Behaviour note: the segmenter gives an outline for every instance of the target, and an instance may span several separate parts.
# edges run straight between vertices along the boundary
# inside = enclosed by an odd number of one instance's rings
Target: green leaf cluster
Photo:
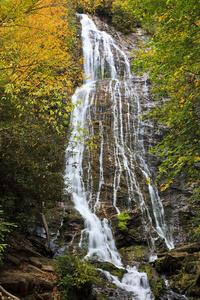
[[[5,222],[5,221],[2,216],[3,214],[3,210],[1,210],[1,204],[0,207],[0,264],[2,260],[3,251],[5,250],[6,246],[5,241],[4,243],[5,237],[5,233],[10,232],[13,226],[16,227],[16,225],[13,225],[15,224],[9,222]]]
[[[83,12],[87,12],[95,14],[106,17],[111,24],[115,26],[116,29],[124,33],[125,34],[127,34],[134,30],[134,28],[139,27],[141,26],[141,22],[138,18],[133,16],[129,11],[130,10],[124,10],[124,8],[126,1],[122,0],[76,0],[74,4],[77,11],[83,13]]]
[[[36,214],[41,212],[43,207],[52,207],[55,201],[61,201],[63,192],[64,184],[62,173],[63,163],[69,127],[69,116],[74,107],[70,101],[75,87],[82,81],[82,58],[79,54],[79,47],[76,36],[76,27],[73,7],[69,1],[55,0],[7,0],[0,2],[0,102],[0,200],[6,217],[19,224],[19,229],[27,230]]]
[[[160,101],[156,108],[146,116],[152,118],[155,122],[163,124],[165,131],[162,141],[152,151],[161,157],[162,162],[159,171],[158,178],[165,178],[165,183],[162,184],[161,189],[163,191],[168,188],[175,178],[179,177],[183,174],[188,184],[192,184],[194,188],[194,197],[199,205],[200,189],[200,122],[200,2],[193,0],[184,1],[182,0],[127,0],[124,8],[133,14],[134,17],[140,17],[144,26],[153,33],[145,45],[141,43],[141,49],[133,52],[133,71],[138,74],[148,73],[153,83],[152,93],[155,95],[155,99]]]
[[[67,253],[65,255],[61,256],[55,261],[54,265],[55,273],[57,277],[57,284],[63,300],[74,300],[79,299],[88,300],[92,300],[95,298],[92,294],[92,284],[97,281],[96,275],[97,277],[97,271],[90,264],[83,260],[82,260],[77,256],[73,254]]]

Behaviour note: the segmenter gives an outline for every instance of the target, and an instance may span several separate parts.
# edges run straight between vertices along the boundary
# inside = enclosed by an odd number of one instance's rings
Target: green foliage
[[[118,220],[121,221],[126,221],[130,219],[130,217],[128,213],[129,212],[123,212],[117,216]]]
[[[141,21],[131,13],[127,10],[124,10],[124,8],[126,1],[122,0],[76,0],[74,4],[77,11],[82,13],[85,12],[94,13],[100,16],[102,16],[107,17],[107,18],[116,28],[118,30],[126,34],[129,33],[135,29],[133,28],[140,27],[141,25]]]
[[[163,294],[164,286],[165,286],[164,282],[162,278],[157,275],[153,267],[148,264],[145,265],[145,270],[147,274],[150,286],[153,293],[156,299],[160,299],[161,295]]]
[[[27,225],[31,227],[33,217],[45,207],[52,206],[54,201],[60,201],[62,197],[64,182],[62,174],[62,167],[69,126],[69,116],[74,107],[69,101],[74,89],[82,80],[82,57],[77,55],[79,48],[76,37],[76,28],[73,8],[70,2],[59,0],[8,0],[0,2],[0,33],[1,37],[0,48],[1,55],[0,60],[0,200],[5,214],[20,225],[19,229],[27,229]]]
[[[5,234],[10,232],[11,230],[10,228],[14,226],[15,227],[17,226],[12,223],[6,222],[5,222],[2,216],[3,215],[3,211],[1,209],[1,205],[0,208],[0,263],[2,260],[2,256],[3,252],[5,249],[6,248],[6,244],[4,242],[5,238]]]
[[[116,28],[118,30],[126,34],[131,32],[137,27],[141,27],[141,21],[137,18],[132,15],[128,10],[125,10],[123,9],[124,5],[124,1],[118,0],[114,0],[116,1],[113,1],[111,12],[112,12],[112,22]]]
[[[141,50],[133,51],[133,69],[135,73],[140,74],[148,72],[153,84],[152,92],[155,96],[155,100],[160,100],[160,104],[151,112],[147,116],[161,123],[165,126],[165,135],[161,142],[151,151],[159,155],[162,161],[159,170],[158,178],[165,178],[165,182],[161,185],[162,192],[169,187],[176,177],[184,173],[187,184],[194,183],[194,196],[199,200],[200,192],[199,186],[200,180],[200,155],[199,151],[200,147],[200,64],[199,56],[200,50],[200,2],[193,0],[186,1],[182,0],[177,0],[173,1],[169,0],[151,0],[127,0],[124,8],[136,17],[140,17],[144,25],[154,33],[145,46],[141,44]]]
[[[95,269],[88,263],[86,261],[82,260],[75,255],[68,253],[62,256],[61,256],[56,260],[54,265],[55,273],[57,277],[57,284],[63,300],[76,300],[80,299],[87,300],[91,300],[95,299],[92,293],[92,284],[97,281],[96,277],[97,273]]]
[[[199,151],[200,147],[200,64],[199,56],[200,50],[200,2],[192,0],[187,1],[181,0],[158,0],[128,0],[124,6],[124,10],[128,10],[135,17],[140,17],[144,26],[147,27],[154,33],[145,46],[141,44],[141,50],[133,51],[133,69],[135,73],[140,74],[148,72],[153,84],[152,92],[155,96],[155,100],[160,100],[160,104],[151,112],[147,116],[151,118],[156,122],[162,123],[165,128],[165,134],[161,142],[151,151],[160,156],[162,161],[157,178],[165,179],[165,181],[161,186],[162,191],[167,189],[177,176],[184,174],[187,184],[193,186],[194,193],[193,200],[199,202],[200,192],[199,184],[200,182],[200,155]]]
[[[127,222],[130,218],[129,214],[127,213],[129,212],[123,212],[117,216],[118,220],[118,226],[120,230],[126,231],[128,230],[127,226]]]

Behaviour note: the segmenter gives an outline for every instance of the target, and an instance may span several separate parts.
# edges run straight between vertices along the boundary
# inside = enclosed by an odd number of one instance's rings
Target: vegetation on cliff
[[[162,163],[159,169],[158,178],[164,177],[165,181],[161,187],[162,191],[166,190],[178,175],[182,173],[186,175],[188,185],[193,183],[194,189],[194,202],[199,203],[199,198],[200,190],[199,186],[200,178],[199,174],[200,166],[200,155],[199,151],[200,145],[200,108],[199,104],[200,88],[199,80],[200,72],[200,67],[199,54],[200,48],[199,44],[200,32],[200,5],[197,1],[191,0],[186,2],[182,0],[170,1],[172,0],[164,0],[160,1],[156,0],[114,0],[110,1],[106,0],[76,0],[76,8],[81,11],[91,12],[108,17],[112,23],[118,29],[126,33],[131,31],[135,27],[141,25],[146,28],[151,32],[151,36],[145,45],[141,43],[141,50],[133,50],[133,72],[139,74],[148,73],[152,81],[153,85],[152,93],[155,95],[155,100],[160,100],[160,104],[148,116],[165,126],[165,135],[161,143],[152,151],[161,157]]]
[[[65,145],[67,138],[69,115],[73,108],[70,102],[70,97],[74,89],[82,80],[82,59],[78,52],[74,11],[70,1],[54,0],[3,0],[0,4],[0,33],[1,37],[0,48],[1,55],[0,60],[0,200],[4,214],[4,218],[6,222],[11,220],[17,224],[19,229],[26,229],[31,225],[31,221],[37,213],[45,213],[45,208],[53,203],[61,199],[64,185],[62,171]]]
[[[200,3],[193,0],[186,1],[180,0],[164,0],[160,1],[156,0],[129,0],[123,2],[124,10],[141,19],[144,26],[150,29],[152,33],[151,37],[145,45],[141,45],[141,50],[133,51],[133,71],[139,74],[148,73],[152,81],[153,85],[152,93],[156,96],[155,99],[160,100],[160,104],[148,116],[165,126],[165,135],[161,142],[152,151],[161,157],[162,162],[159,168],[158,178],[165,178],[165,182],[161,186],[162,191],[167,189],[177,176],[184,174],[186,179],[186,183],[194,189],[193,204],[199,206],[200,186],[200,118],[200,62],[199,58],[200,48]],[[200,231],[199,220],[199,209],[196,216],[193,220],[194,237],[198,240]]]
[[[56,261],[54,265],[57,278],[57,285],[61,294],[62,299],[75,300],[77,299],[94,300],[96,299],[92,292],[92,284],[98,280],[96,278],[97,272],[92,266],[85,261],[83,261],[78,257],[69,253],[59,257]]]
[[[118,225],[119,229],[123,231],[127,231],[128,230],[127,225],[127,221],[130,220],[130,217],[128,213],[127,212],[123,212],[117,216],[118,220]]]
[[[44,214],[47,207],[62,199],[64,185],[62,173],[62,165],[69,124],[67,119],[73,108],[70,102],[70,97],[74,89],[82,80],[82,59],[78,47],[74,14],[75,10],[93,12],[106,16],[118,30],[128,33],[136,26],[144,25],[152,30],[152,36],[145,46],[141,44],[142,50],[133,52],[134,62],[134,72],[140,73],[149,72],[154,85],[153,92],[162,103],[148,116],[165,125],[166,135],[160,144],[153,150],[162,160],[157,179],[165,177],[165,182],[160,189],[165,191],[179,174],[186,174],[188,184],[193,185],[195,191],[193,201],[194,205],[199,205],[199,171],[200,167],[199,140],[200,133],[199,124],[200,109],[199,104],[199,32],[200,22],[199,15],[200,5],[192,0],[186,3],[180,0],[172,1],[150,1],[93,0],[69,2],[60,0],[3,0],[0,5],[0,31],[1,35],[0,80],[0,198],[4,213],[0,220],[0,254],[5,248],[4,235],[12,224],[11,220],[17,224],[19,229],[26,230],[38,212]],[[76,257],[66,255],[57,259],[56,266],[57,280],[63,299],[76,296],[88,299],[94,299],[91,286],[95,279],[95,273],[92,267]],[[193,296],[199,295],[199,255],[195,254],[186,258],[182,256],[171,257],[176,261],[175,268],[181,269],[181,274],[173,274],[174,288]],[[117,224],[119,232],[127,235],[133,242],[141,240],[134,228],[129,229],[130,214],[124,212],[117,217]],[[158,277],[151,279],[151,266],[146,267],[153,293],[159,297],[164,286]],[[199,212],[197,212],[194,222],[195,238],[199,240]],[[157,262],[156,267],[161,274],[165,266],[162,260]],[[119,271],[108,265],[110,273],[119,276]],[[184,266],[179,264],[180,257],[184,262]],[[166,258],[164,263],[168,263]]]
[[[129,33],[137,27],[141,27],[141,22],[139,18],[133,16],[131,12],[128,10],[124,10],[124,5],[125,1],[121,0],[76,0],[74,3],[76,10],[81,13],[86,12],[92,13],[101,16],[105,17],[112,25],[114,25],[117,30],[126,34]]]
[[[194,297],[194,299],[198,298],[200,291],[200,274],[199,257],[200,243],[195,243],[193,244],[189,244],[180,248],[175,249],[165,253],[161,253],[156,261],[152,263],[152,264],[156,271],[160,274],[165,274],[171,285],[173,289],[180,292],[185,294],[189,297]]]

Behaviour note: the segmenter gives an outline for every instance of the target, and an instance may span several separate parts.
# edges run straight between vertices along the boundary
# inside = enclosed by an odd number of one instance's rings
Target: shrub
[[[119,0],[115,0],[113,3],[112,8],[112,22],[116,28],[118,30],[126,34],[130,33],[131,32],[137,27],[141,27],[141,21],[133,16],[129,11],[125,11],[124,6],[124,1]]]
[[[10,231],[10,226],[12,226],[16,227],[17,226],[12,223],[6,222],[5,222],[3,218],[2,219],[3,211],[1,209],[1,204],[0,207],[0,264],[2,261],[3,251],[5,250],[6,246],[5,242],[4,244],[5,234],[10,232],[11,230]]]
[[[90,264],[85,261],[80,259],[78,256],[68,253],[62,256],[61,256],[55,261],[54,266],[55,272],[57,279],[57,285],[61,294],[62,300],[95,300],[96,298],[92,293],[92,284],[97,281],[96,277],[97,273],[95,269]]]

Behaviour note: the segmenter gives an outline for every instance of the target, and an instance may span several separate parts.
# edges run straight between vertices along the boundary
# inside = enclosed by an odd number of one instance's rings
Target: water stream
[[[134,203],[142,211],[144,229],[147,234],[151,251],[155,252],[155,236],[164,240],[168,249],[173,248],[173,240],[165,220],[164,210],[156,186],[148,182],[148,195],[151,205],[151,213],[149,210],[149,206],[146,202],[146,198],[137,177],[138,171],[145,181],[151,176],[146,157],[146,151],[143,137],[145,128],[139,117],[142,112],[140,101],[141,97],[147,94],[147,86],[145,81],[131,75],[131,70],[128,57],[120,48],[109,34],[98,29],[93,21],[86,15],[80,15],[82,30],[82,40],[84,59],[84,72],[86,76],[82,87],[78,88],[72,98],[73,103],[79,101],[71,117],[72,130],[70,142],[66,150],[66,166],[65,173],[66,181],[70,182],[73,203],[76,210],[81,214],[85,221],[85,228],[82,232],[79,246],[87,252],[87,257],[94,257],[101,261],[110,262],[120,268],[124,267],[114,241],[111,224],[108,217],[99,218],[98,213],[103,206],[105,195],[109,195],[109,200],[118,215],[123,210],[130,210]],[[126,267],[128,272],[120,282],[118,278],[105,271],[107,278],[128,292],[132,292],[132,299],[154,299],[149,287],[146,273],[139,273],[135,267]],[[98,131],[98,152],[94,153],[83,143],[91,136],[95,135]],[[126,198],[120,205],[119,196],[124,177],[126,181]],[[94,161],[98,161],[98,171],[95,178],[93,173]],[[110,168],[109,172],[105,173],[105,168]],[[87,130],[85,137],[82,130]],[[106,126],[110,121],[110,127]]]

